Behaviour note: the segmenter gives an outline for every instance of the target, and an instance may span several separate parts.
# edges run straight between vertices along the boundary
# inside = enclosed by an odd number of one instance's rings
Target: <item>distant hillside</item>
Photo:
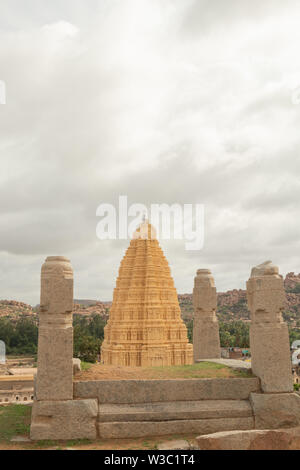
[[[74,304],[74,309],[73,311],[74,315],[81,315],[86,317],[90,317],[94,315],[99,315],[105,319],[108,320],[109,310],[111,303],[106,303],[94,301],[82,301],[79,304],[76,300]]]
[[[15,321],[22,317],[25,318],[32,318],[37,320],[37,313],[36,309],[33,309],[30,305],[12,300],[0,300],[0,318],[8,318]]]
[[[234,321],[238,320],[249,321],[249,313],[247,305],[246,290],[236,289],[222,293],[218,293],[218,306],[217,313],[219,320],[226,322]],[[288,273],[284,280],[284,284],[287,298],[286,307],[283,313],[284,319],[293,327],[300,327],[300,274]],[[109,315],[109,310],[111,306],[111,302],[104,302],[93,300],[82,299],[75,300],[73,314],[88,317],[95,315],[99,315],[107,320]],[[37,319],[38,306],[34,308],[24,303],[15,301],[0,300],[0,317],[6,317],[14,320],[22,316]],[[184,294],[178,296],[183,318],[186,321],[192,320],[193,316],[192,294]]]
[[[223,293],[218,293],[218,304],[217,313],[219,320],[226,322],[239,320],[250,321],[250,313],[247,306],[246,290],[238,290],[234,289]],[[293,327],[300,327],[300,274],[288,273],[284,280],[284,285],[286,292],[286,299],[287,297],[286,307],[283,313],[284,319]],[[192,294],[178,295],[183,318],[187,320],[191,319],[193,315]]]
[[[98,304],[96,303],[100,301],[95,300],[81,299],[74,299],[74,304],[80,304],[78,305],[88,306]]]
[[[18,319],[22,317],[25,318],[31,318],[38,321],[38,314],[39,306],[33,307],[29,305],[24,303],[11,300],[0,300],[0,318],[8,318],[13,321]],[[74,315],[81,315],[86,317],[90,317],[93,315],[99,315],[107,320],[108,316],[108,313],[111,303],[105,303],[97,301],[89,300],[82,300],[78,301],[76,300],[74,304],[74,309],[73,311]]]

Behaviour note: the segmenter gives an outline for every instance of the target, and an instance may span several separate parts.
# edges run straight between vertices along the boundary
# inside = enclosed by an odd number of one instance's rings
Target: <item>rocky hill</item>
[[[90,317],[94,315],[99,315],[105,319],[108,320],[109,310],[111,303],[104,303],[95,301],[97,302],[90,304],[79,303],[75,303],[74,306],[73,314],[77,315],[81,315],[86,317]]]
[[[239,320],[250,321],[250,315],[247,304],[246,290],[238,289],[240,290],[235,289],[222,293],[218,293],[218,304],[217,313],[219,320],[225,322]],[[283,313],[284,320],[294,327],[300,327],[300,274],[291,273],[287,274],[284,280],[284,285],[286,292],[286,307]],[[182,312],[182,315],[185,320],[190,320],[193,314],[192,299],[192,294],[186,294],[182,295],[179,295],[179,301]]]
[[[38,312],[39,306],[33,307],[29,305],[24,303],[11,300],[0,300],[0,318],[9,318],[11,321],[15,321],[22,317],[23,318],[30,318],[38,321]],[[94,301],[78,301],[81,303],[74,303],[74,308],[73,313],[76,315],[81,315],[86,317],[90,317],[95,314],[107,319],[109,310],[111,304]]]
[[[235,289],[222,293],[218,293],[218,305],[217,314],[220,321],[228,322],[238,320],[249,321],[249,312],[247,307],[246,290]],[[293,327],[300,327],[300,274],[291,273],[287,274],[284,280],[284,284],[286,292],[286,307],[283,314],[284,319]],[[13,320],[23,317],[29,317],[37,319],[38,306],[34,308],[24,303],[15,301],[0,300],[0,317],[7,317]],[[107,320],[109,315],[109,310],[111,306],[111,302],[103,302],[92,300],[75,300],[73,314],[88,317],[95,315],[99,315]],[[193,318],[192,294],[184,294],[178,296],[183,318],[186,322]]]
[[[31,306],[27,304],[20,302],[12,300],[0,300],[0,318],[6,317],[14,321],[18,320],[20,317],[27,318],[32,318],[37,319],[37,311]]]

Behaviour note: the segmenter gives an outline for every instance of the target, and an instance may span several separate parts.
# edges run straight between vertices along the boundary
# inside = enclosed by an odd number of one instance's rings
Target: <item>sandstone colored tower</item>
[[[199,359],[215,359],[221,357],[219,330],[218,320],[216,315],[217,301],[217,295],[214,280],[210,270],[206,269],[199,269],[194,281],[193,299],[194,313],[193,334],[194,356],[195,363]]]
[[[145,220],[136,231],[119,269],[119,275],[114,293],[113,302],[108,323],[105,329],[105,337],[101,352],[101,361],[106,365],[133,366],[160,366],[193,364],[193,346],[188,342],[186,326],[182,320],[177,294],[167,261],[159,245],[154,228]]]

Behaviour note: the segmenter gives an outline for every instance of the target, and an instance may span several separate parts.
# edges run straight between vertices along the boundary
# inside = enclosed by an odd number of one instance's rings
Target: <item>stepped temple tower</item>
[[[134,234],[129,247],[121,263],[108,323],[105,329],[105,338],[102,346],[101,355],[102,364],[108,365],[131,366],[161,366],[193,364],[193,346],[188,342],[186,326],[182,320],[177,294],[167,261],[158,243],[155,230],[146,220],[140,226]]]

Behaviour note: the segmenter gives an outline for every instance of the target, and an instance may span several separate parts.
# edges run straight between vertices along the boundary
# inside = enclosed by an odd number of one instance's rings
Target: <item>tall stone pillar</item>
[[[48,257],[42,267],[41,278],[41,297],[39,319],[38,362],[38,367],[36,387],[36,397],[38,401],[43,400],[67,400],[73,398],[73,328],[72,321],[73,299],[73,271],[69,259],[62,257]]]
[[[35,397],[32,413],[31,432],[31,440],[40,440],[55,439],[59,440],[89,438],[96,439],[96,419],[98,412],[98,399],[73,400],[73,330],[72,321],[73,299],[73,272],[69,259],[62,257],[48,257],[42,268],[41,279],[41,296],[39,322],[38,363]]]
[[[285,294],[282,276],[279,273],[278,267],[274,265],[269,261],[258,266],[252,269],[251,276],[247,283],[247,291],[248,305],[251,312],[250,343],[252,372],[260,378],[263,391],[268,393],[289,392],[293,390],[293,383],[288,328],[282,318],[282,311],[284,307],[285,298]]]
[[[194,283],[193,298],[194,313],[193,334],[194,360],[195,362],[199,359],[211,359],[220,358],[220,348],[219,327],[216,315],[217,301],[216,287],[215,286],[214,279],[210,271],[206,269],[201,269],[197,271]]]

